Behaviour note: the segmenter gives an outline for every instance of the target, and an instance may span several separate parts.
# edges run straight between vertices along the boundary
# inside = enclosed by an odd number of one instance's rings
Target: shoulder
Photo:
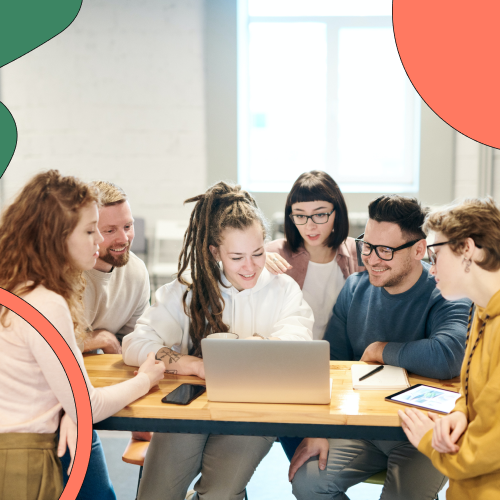
[[[308,259],[309,255],[305,248],[301,247],[294,253],[286,239],[278,239],[264,245],[267,252],[274,252],[278,253],[287,259],[294,258],[302,256]]]
[[[22,295],[21,298],[24,300],[45,317],[53,324],[63,322],[65,325],[68,321],[71,325],[73,324],[68,304],[65,298],[59,294],[46,288],[44,285],[38,285],[35,289]]]
[[[69,308],[66,299],[59,294],[51,290],[40,284],[33,290],[25,294],[23,294],[21,298],[37,309],[46,309],[50,307],[66,309],[69,314]]]
[[[271,284],[275,287],[279,287],[285,289],[289,291],[301,291],[300,287],[294,279],[286,274],[274,275],[271,274],[272,279]]]
[[[347,278],[344,286],[342,291],[346,290],[346,293],[354,294],[356,291],[361,292],[368,289],[371,285],[369,280],[369,276],[367,271],[363,271],[359,272],[356,272],[352,274]]]
[[[356,247],[356,242],[354,238],[350,237],[348,237],[340,246],[338,251],[340,255],[344,255],[348,257],[355,258],[357,258]]]
[[[297,293],[297,292],[302,293],[300,287],[294,279],[286,274],[275,275],[271,273],[265,268],[264,268],[257,284],[253,291],[254,294],[258,293],[262,291],[266,296],[270,295],[277,298]]]
[[[132,252],[130,252],[129,262],[122,268],[124,272],[134,277],[146,277],[149,279],[147,268],[143,260],[138,257]]]
[[[278,239],[270,242],[265,245],[266,252],[274,252],[284,256],[290,255],[293,253],[290,248],[286,240],[284,238]]]
[[[165,305],[172,302],[172,304],[177,306],[176,302],[180,303],[180,307],[182,307],[182,300],[183,296],[187,289],[187,286],[180,283],[178,279],[164,285],[157,289],[155,296],[156,298],[156,302],[160,304]]]

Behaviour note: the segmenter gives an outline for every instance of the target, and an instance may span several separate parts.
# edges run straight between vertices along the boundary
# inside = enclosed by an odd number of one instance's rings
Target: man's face
[[[375,286],[387,288],[396,287],[400,287],[404,288],[405,281],[411,273],[416,262],[411,255],[412,247],[393,252],[393,260],[386,261],[379,258],[374,249],[369,256],[362,256],[363,262],[369,274],[370,283]],[[363,240],[373,245],[382,245],[394,248],[401,246],[407,242],[397,224],[386,222],[379,222],[369,219],[366,228]]]
[[[128,262],[130,249],[134,236],[134,232],[133,219],[129,203],[126,201],[116,205],[106,207],[102,207],[99,211],[99,217],[98,228],[105,240],[100,245],[99,260],[116,267],[124,266]]]

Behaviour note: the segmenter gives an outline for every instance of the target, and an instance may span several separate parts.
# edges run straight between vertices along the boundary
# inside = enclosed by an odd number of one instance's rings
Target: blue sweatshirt
[[[430,265],[422,263],[423,268],[420,278],[412,288],[400,294],[391,295],[382,287],[376,287],[370,284],[367,271],[351,275],[347,280],[338,298],[333,310],[333,315],[327,326],[324,339],[330,341],[331,360],[360,360],[367,346],[376,341],[388,342],[383,351],[384,364],[402,367],[415,374],[438,379],[448,379],[459,375],[463,359],[470,301],[464,299],[451,302],[444,299],[436,286],[435,279],[429,272]]]

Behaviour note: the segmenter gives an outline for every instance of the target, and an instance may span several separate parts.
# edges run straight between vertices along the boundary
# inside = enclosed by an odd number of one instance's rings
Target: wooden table
[[[333,380],[331,404],[327,405],[230,403],[208,402],[206,393],[186,406],[169,405],[161,402],[162,398],[183,383],[204,383],[202,379],[192,376],[165,375],[165,379],[145,396],[129,405],[112,417],[93,425],[98,430],[128,430],[166,432],[315,437],[364,439],[406,440],[396,411],[404,406],[384,401],[385,397],[397,391],[353,391],[352,386],[350,368],[354,361],[331,361],[330,375]],[[108,386],[131,378],[135,369],[124,364],[121,355],[89,355],[84,358],[88,374],[94,387]],[[459,391],[459,378],[444,381],[409,375],[411,385],[421,383],[450,390]]]

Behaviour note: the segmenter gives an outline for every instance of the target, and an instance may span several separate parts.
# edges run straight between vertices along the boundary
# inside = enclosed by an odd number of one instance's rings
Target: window
[[[420,99],[407,77],[398,55],[393,35],[390,0],[239,0],[238,53],[238,180],[248,190],[260,192],[287,192],[298,175],[306,170],[319,169],[329,172],[345,192],[418,192],[420,112]]]

